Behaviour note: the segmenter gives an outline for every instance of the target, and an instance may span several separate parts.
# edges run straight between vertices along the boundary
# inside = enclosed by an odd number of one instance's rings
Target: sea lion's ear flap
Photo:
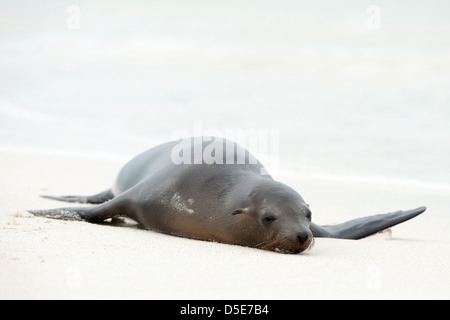
[[[245,208],[243,209],[238,209],[233,212],[232,215],[236,215],[245,213],[249,212],[249,209]]]

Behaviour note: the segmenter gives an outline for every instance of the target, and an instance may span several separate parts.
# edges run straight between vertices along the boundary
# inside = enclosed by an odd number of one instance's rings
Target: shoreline
[[[289,255],[242,247],[175,237],[133,227],[120,227],[34,217],[23,211],[30,208],[49,208],[61,206],[59,202],[39,198],[39,194],[92,194],[109,187],[125,161],[98,159],[87,157],[17,153],[0,150],[0,177],[2,181],[1,191],[4,201],[0,211],[0,298],[7,299],[242,299],[450,299],[450,278],[448,249],[450,242],[448,209],[450,201],[445,190],[355,181],[277,174],[275,178],[295,188],[312,207],[314,221],[321,224],[330,224],[361,216],[412,208],[425,205],[429,208],[422,216],[392,228],[392,235],[384,234],[357,241],[328,239],[317,239],[313,249],[304,254]]]
[[[268,167],[269,175],[283,177],[294,176],[298,179],[310,179],[322,181],[329,181],[357,183],[369,183],[379,185],[391,185],[401,187],[408,187],[426,189],[441,191],[450,191],[450,183],[447,184],[435,181],[427,181],[404,178],[392,178],[384,176],[340,174],[320,173],[321,172],[311,173],[299,172],[302,168],[296,168],[293,163],[286,163],[287,169],[276,169],[272,170]],[[46,149],[23,147],[16,147],[0,146],[0,154],[4,153],[7,154],[58,156],[59,157],[76,157],[86,159],[99,160],[111,162],[120,162],[124,164],[139,153],[130,156],[124,155],[120,155],[116,153],[99,153],[81,152],[74,150],[66,150],[62,151],[50,149]],[[142,153],[147,150],[141,150]]]

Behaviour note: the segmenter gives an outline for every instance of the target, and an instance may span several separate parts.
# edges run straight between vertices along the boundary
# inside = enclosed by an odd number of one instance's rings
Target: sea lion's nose
[[[297,238],[301,245],[305,244],[309,239],[309,234],[306,232],[300,232],[297,234]]]

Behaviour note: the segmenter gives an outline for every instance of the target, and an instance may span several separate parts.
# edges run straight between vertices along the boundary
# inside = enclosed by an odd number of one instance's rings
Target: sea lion
[[[148,150],[129,161],[121,170],[112,188],[93,196],[81,196],[43,197],[63,201],[96,204],[88,207],[72,207],[44,210],[29,210],[35,215],[66,219],[84,220],[94,223],[121,216],[129,217],[148,229],[183,237],[220,242],[288,253],[300,253],[311,247],[314,237],[323,237],[347,239],[360,239],[378,232],[414,217],[425,211],[425,207],[362,218],[331,226],[319,226],[311,221],[312,215],[309,206],[295,189],[274,180],[267,172],[262,164],[246,149],[231,141],[220,138],[200,138],[183,139],[166,143]]]

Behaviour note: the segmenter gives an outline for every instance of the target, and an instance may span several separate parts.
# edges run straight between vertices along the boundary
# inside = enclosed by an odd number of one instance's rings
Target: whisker
[[[269,243],[264,246],[264,249],[269,250],[273,250],[277,249],[278,244],[285,240],[287,238],[285,237],[281,237],[283,238],[275,239]]]
[[[278,244],[280,240],[276,239],[272,239],[270,240],[264,241],[257,245],[257,249],[258,248],[265,250],[272,250],[274,246]]]
[[[274,241],[272,240],[268,240],[264,241],[255,245],[256,248],[260,248],[261,250],[263,248],[270,243]]]
[[[278,248],[277,248],[279,244],[286,240],[288,238],[287,236],[283,236],[283,237],[276,239],[272,239],[261,242],[254,246],[257,247],[255,248],[266,250],[277,251],[285,253],[297,253],[300,251]],[[313,236],[308,246],[303,252],[304,252],[308,251],[312,249],[315,243],[315,239]]]
[[[306,248],[304,252],[308,251],[312,249],[315,243],[315,239],[316,238],[312,237],[311,241],[307,248]]]

